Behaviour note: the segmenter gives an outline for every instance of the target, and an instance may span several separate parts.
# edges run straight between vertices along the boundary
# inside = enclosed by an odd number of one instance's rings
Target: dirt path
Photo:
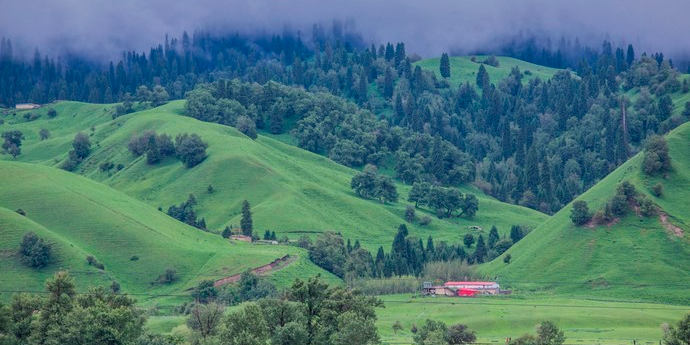
[[[291,256],[288,254],[284,256],[275,260],[269,264],[254,268],[249,271],[252,273],[258,275],[266,275],[271,272],[276,271],[285,267],[296,260],[298,256]],[[240,273],[217,280],[214,282],[214,286],[217,287],[227,284],[232,283],[239,281],[241,274]]]
[[[679,237],[683,237],[684,236],[683,229],[673,224],[668,221],[668,215],[662,212],[659,213],[659,218],[664,227],[670,232]]]

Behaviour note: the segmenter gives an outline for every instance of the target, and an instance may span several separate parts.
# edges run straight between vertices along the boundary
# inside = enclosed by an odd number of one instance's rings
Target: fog
[[[357,30],[365,40],[375,43],[404,41],[409,52],[431,57],[450,50],[463,52],[491,48],[519,33],[548,35],[555,43],[562,35],[572,39],[578,37],[581,43],[599,47],[604,38],[618,45],[634,44],[637,52],[663,51],[668,57],[690,55],[690,0],[645,1],[641,0],[583,0],[569,1],[547,0],[442,0],[422,1],[402,0],[388,1],[378,0],[328,1],[306,0],[201,0],[197,1],[135,0],[0,0],[0,35],[12,39],[15,51],[30,54],[36,49],[53,54],[78,53],[99,59],[114,58],[124,50],[145,50],[162,42],[166,33],[178,38],[183,31],[208,30],[214,32],[281,32],[286,28],[301,30],[306,38],[310,37],[313,23],[323,23],[326,28],[336,19]]]

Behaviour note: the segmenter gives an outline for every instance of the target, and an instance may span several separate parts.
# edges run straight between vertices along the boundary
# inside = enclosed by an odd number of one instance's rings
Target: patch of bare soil
[[[290,256],[289,254],[275,260],[269,264],[254,268],[250,270],[251,273],[259,275],[266,275],[274,271],[276,271],[285,267],[296,260],[298,258],[295,256]],[[236,274],[218,280],[213,283],[215,287],[239,281],[241,274]]]
[[[684,235],[683,229],[673,224],[668,221],[668,215],[663,212],[659,212],[659,218],[663,226],[670,232],[676,236],[681,237],[685,236]]]

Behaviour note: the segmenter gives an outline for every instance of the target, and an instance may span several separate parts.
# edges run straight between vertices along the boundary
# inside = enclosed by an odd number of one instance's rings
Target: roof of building
[[[445,286],[460,285],[474,285],[478,286],[491,285],[498,284],[495,282],[483,282],[467,281],[461,282],[463,281],[459,282],[447,282],[443,285]]]

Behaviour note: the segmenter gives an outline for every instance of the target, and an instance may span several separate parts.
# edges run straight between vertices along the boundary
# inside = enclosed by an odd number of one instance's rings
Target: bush
[[[420,220],[420,225],[425,226],[427,226],[431,224],[432,222],[432,218],[428,216],[423,216]]]
[[[99,165],[99,169],[103,172],[105,172],[109,171],[114,168],[114,163],[113,163],[110,161],[105,161],[107,162],[103,162]]]
[[[660,181],[659,183],[655,184],[651,189],[652,194],[657,197],[662,197],[664,193],[663,185]]]
[[[47,115],[49,118],[53,118],[57,116],[58,114],[56,110],[52,108],[48,110]]]
[[[415,212],[416,214],[415,207],[412,205],[407,205],[405,213],[405,218],[408,223],[412,223],[416,217]]]
[[[643,171],[649,175],[654,175],[658,173],[664,173],[669,172],[672,168],[671,158],[668,154],[668,146],[665,138],[658,136],[653,136],[648,139],[644,150]]]
[[[507,264],[510,263],[510,262],[512,258],[511,254],[506,254],[504,257],[503,262]]]
[[[169,269],[166,269],[165,273],[161,275],[157,278],[156,282],[160,284],[171,284],[179,279],[176,270],[172,268],[167,268]]]
[[[29,232],[24,235],[20,244],[19,252],[24,263],[33,268],[41,268],[47,266],[50,262],[52,258],[52,245],[46,242],[41,238],[37,236],[34,232]]]

